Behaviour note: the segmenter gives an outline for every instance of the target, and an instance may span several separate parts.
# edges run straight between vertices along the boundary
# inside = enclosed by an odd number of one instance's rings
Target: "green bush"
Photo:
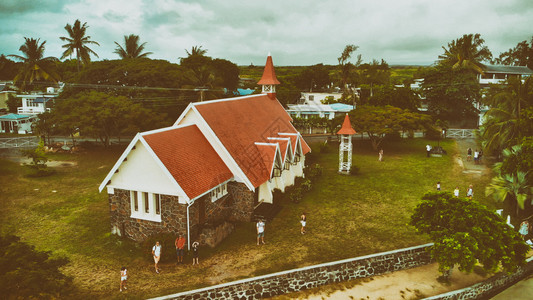
[[[310,179],[304,179],[302,183],[301,181],[301,186],[302,190],[304,193],[310,191],[312,187],[312,184]]]
[[[302,188],[299,186],[297,186],[290,191],[289,195],[289,199],[294,203],[298,203],[302,200],[303,196]]]
[[[143,257],[150,261],[153,261],[152,249],[158,240],[162,247],[161,250],[161,255],[160,262],[163,263],[176,262],[177,258],[176,250],[175,245],[175,241],[177,237],[177,234],[169,233],[159,233],[151,236],[141,243],[142,251],[144,253]],[[187,235],[185,232],[181,234]]]
[[[305,177],[311,180],[312,181],[322,175],[322,167],[318,164],[314,164],[314,165],[306,167],[304,171]]]
[[[62,298],[62,294],[68,292],[73,278],[64,275],[59,269],[68,263],[68,258],[50,258],[50,253],[35,250],[34,246],[21,242],[19,237],[9,235],[4,237],[0,236],[0,294],[2,299],[55,299]]]

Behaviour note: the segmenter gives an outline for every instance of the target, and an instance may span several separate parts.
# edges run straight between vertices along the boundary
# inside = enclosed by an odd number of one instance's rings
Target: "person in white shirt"
[[[256,225],[257,229],[257,245],[261,244],[259,243],[265,244],[264,240],[264,236],[265,222],[264,224],[263,220],[259,220]]]
[[[123,289],[127,289],[126,285],[127,279],[127,271],[126,267],[123,266],[121,269],[121,275],[120,290],[122,293]]]
[[[429,144],[426,145],[427,157],[430,157],[430,153],[432,148]]]
[[[159,273],[158,262],[159,264],[161,253],[161,246],[158,240],[154,246],[153,246],[152,250],[152,254],[154,258],[155,266],[156,273]]]

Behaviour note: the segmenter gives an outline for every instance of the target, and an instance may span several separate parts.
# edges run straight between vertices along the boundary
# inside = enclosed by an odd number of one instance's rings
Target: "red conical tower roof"
[[[351,123],[348,114],[348,112],[345,117],[344,121],[341,128],[337,133],[337,134],[344,135],[351,135],[356,134],[356,131],[352,128]]]
[[[262,85],[276,85],[281,83],[277,80],[275,73],[272,58],[270,54],[269,53],[266,63],[262,77],[258,82],[257,84]]]

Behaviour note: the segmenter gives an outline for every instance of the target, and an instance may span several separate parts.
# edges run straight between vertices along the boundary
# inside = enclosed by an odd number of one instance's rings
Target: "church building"
[[[306,153],[311,150],[291,123],[292,119],[276,98],[275,86],[280,83],[276,78],[272,57],[268,56],[263,75],[258,84],[262,85],[262,94],[191,103],[172,126],[137,134],[100,185],[99,190],[107,190],[110,205],[111,229],[113,233],[138,241],[142,241],[155,234],[163,233],[184,234],[189,242],[196,240],[211,246],[218,244],[231,230],[235,222],[252,221],[255,209],[261,205],[271,205],[273,201],[273,189],[284,191],[287,186],[293,185],[296,177],[302,177]]]

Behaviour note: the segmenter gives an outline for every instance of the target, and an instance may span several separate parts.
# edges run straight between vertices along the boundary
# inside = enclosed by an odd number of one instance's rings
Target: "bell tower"
[[[338,172],[342,174],[349,174],[351,166],[352,160],[352,135],[356,134],[356,131],[352,128],[348,113],[347,113],[341,128],[336,134],[341,135],[341,139],[339,147],[339,168]]]
[[[257,84],[262,85],[262,93],[267,94],[271,99],[275,99],[276,95],[276,91],[275,86],[281,83],[276,79],[272,58],[269,52],[267,59],[262,77]]]

